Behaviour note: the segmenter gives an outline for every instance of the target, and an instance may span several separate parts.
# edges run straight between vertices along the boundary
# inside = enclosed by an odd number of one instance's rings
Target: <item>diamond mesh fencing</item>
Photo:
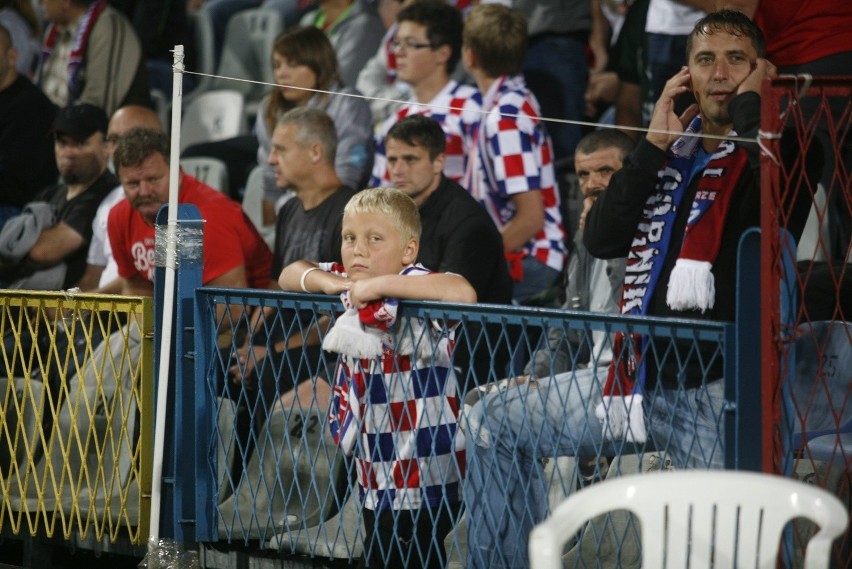
[[[153,324],[152,303],[147,299],[14,291],[0,292],[0,331],[3,337],[3,371],[0,375],[0,528],[9,527],[13,534],[22,534],[88,538],[113,542],[120,537],[138,545],[147,539],[148,509],[151,481],[152,353]]]
[[[781,240],[763,239],[762,288],[763,292],[762,333],[764,400],[764,470],[799,478],[827,489],[852,508],[852,293],[852,153],[852,77],[825,78],[781,77],[764,86],[762,126],[766,151],[762,164],[763,235],[777,235],[795,213],[790,205],[802,193],[812,203],[810,216],[801,238],[783,233]],[[801,547],[814,529],[799,523],[787,543],[787,555],[792,563],[801,563]],[[852,568],[852,531],[835,543],[832,566]],[[823,160],[818,184],[806,177],[803,166],[815,154]],[[795,160],[779,160],[784,142],[795,144]]]
[[[352,561],[363,557],[376,566],[468,567],[525,565],[525,533],[567,494],[604,478],[630,472],[685,468],[720,468],[726,466],[725,424],[737,415],[735,405],[725,397],[726,378],[733,379],[735,341],[732,324],[487,305],[449,305],[425,302],[402,302],[393,332],[383,338],[383,356],[351,357],[325,351],[319,346],[342,311],[336,297],[201,288],[197,293],[196,353],[212,354],[195,367],[203,387],[197,407],[212,410],[200,419],[210,438],[198,438],[215,488],[215,543],[220,547],[263,549],[288,557],[316,557]],[[639,562],[638,530],[626,514],[616,512],[590,524],[570,550],[576,567],[591,566],[603,559]],[[629,423],[619,437],[595,415],[617,405],[602,400],[611,360],[639,359],[647,371],[643,396],[623,404],[648,426],[644,436]],[[613,337],[618,332],[638,340],[614,350]],[[229,330],[228,341],[219,341],[217,331]]]

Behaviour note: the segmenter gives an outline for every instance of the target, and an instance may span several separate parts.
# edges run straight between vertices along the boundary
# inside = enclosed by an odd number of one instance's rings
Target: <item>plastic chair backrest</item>
[[[216,158],[208,157],[192,157],[190,158],[181,158],[180,164],[184,171],[191,176],[208,185],[214,189],[227,194],[229,183],[227,167],[223,161]]]
[[[223,42],[221,58],[217,70],[217,76],[273,83],[274,79],[271,62],[274,40],[283,30],[283,22],[279,12],[271,9],[257,8],[238,12],[229,19]],[[242,93],[248,103],[257,103],[271,88],[265,85],[216,78],[212,81],[211,88],[220,88],[235,89]]]
[[[183,114],[181,130],[181,151],[194,144],[204,142],[211,142],[234,137],[248,132],[247,122],[244,111],[245,104],[243,96],[239,91],[226,89],[203,92],[191,100]]]
[[[195,60],[198,71],[205,74],[214,74],[216,70],[215,55],[215,42],[212,17],[208,3],[203,3],[198,10],[188,12],[187,15],[192,24],[195,38]],[[199,75],[195,89],[198,93],[208,90],[214,78]]]
[[[785,400],[792,421],[793,443],[795,448],[803,447],[806,441],[820,436],[852,431],[852,323],[841,321],[817,321],[802,324],[797,328],[793,346],[795,371],[791,385],[787,386]]]
[[[804,565],[806,569],[824,568],[829,564],[832,542],[845,531],[848,520],[847,510],[837,498],[821,488],[783,477],[758,473],[715,470],[648,473],[609,479],[576,492],[555,508],[551,516],[532,530],[529,542],[531,569],[556,569],[562,567],[563,546],[593,517],[614,510],[629,510],[637,518],[641,526],[642,566],[658,568],[775,568],[782,531],[790,520],[801,517],[814,521],[821,529],[809,540]]]
[[[256,166],[251,172],[247,180],[242,201],[243,210],[254,225],[265,241],[270,248],[274,248],[275,227],[274,223],[268,226],[263,226],[263,170],[261,166]]]

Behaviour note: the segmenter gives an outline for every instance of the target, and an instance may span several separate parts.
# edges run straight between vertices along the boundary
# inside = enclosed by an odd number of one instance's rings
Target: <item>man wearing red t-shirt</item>
[[[161,206],[168,202],[169,187],[169,139],[164,133],[136,127],[120,138],[114,151],[113,162],[128,199],[116,205],[110,213],[107,230],[122,283],[122,294],[152,295],[155,252],[155,218]],[[202,283],[209,286],[267,288],[272,257],[268,248],[252,224],[245,216],[239,204],[181,171],[178,198],[178,203],[191,203],[197,206],[204,221]]]

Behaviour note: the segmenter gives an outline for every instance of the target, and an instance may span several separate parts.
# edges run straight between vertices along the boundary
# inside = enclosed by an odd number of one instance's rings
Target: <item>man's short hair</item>
[[[585,154],[590,154],[597,151],[609,148],[614,148],[619,149],[622,161],[631,153],[635,145],[634,141],[626,134],[616,129],[604,128],[605,129],[595,130],[585,135],[578,143],[575,152]]]
[[[113,155],[113,162],[117,173],[124,167],[132,167],[140,165],[151,156],[157,153],[161,154],[168,165],[170,158],[170,141],[168,136],[162,132],[156,130],[140,127],[134,127],[118,139]]]
[[[451,6],[444,0],[422,0],[409,5],[402,9],[397,16],[397,23],[408,21],[423,26],[426,30],[427,38],[433,49],[447,44],[451,50],[451,54],[446,63],[446,71],[448,75],[452,74],[461,56],[461,50],[463,23],[463,19],[459,10]]]
[[[707,36],[720,31],[738,37],[744,37],[750,39],[759,57],[765,57],[766,49],[764,35],[754,21],[744,14],[736,10],[725,9],[715,12],[711,12],[697,22],[687,38],[686,45],[686,61],[689,61],[695,36],[700,35]]]
[[[430,159],[434,161],[439,155],[446,153],[446,135],[438,122],[432,118],[421,114],[417,113],[407,116],[393,125],[386,135],[385,140],[395,139],[410,146],[424,147],[428,151]]]
[[[411,238],[419,241],[421,233],[421,224],[418,207],[409,196],[400,190],[388,187],[367,188],[354,195],[344,208],[344,215],[358,213],[376,213],[386,216],[392,220],[400,235],[402,242],[407,243]]]
[[[327,164],[334,166],[338,140],[335,125],[331,118],[322,110],[310,107],[298,107],[287,112],[280,117],[277,124],[281,126],[292,125],[296,126],[295,143],[303,148],[313,144],[318,144],[322,147],[324,158]]]
[[[521,13],[500,4],[480,4],[471,9],[464,23],[463,43],[476,57],[478,66],[491,78],[505,75],[518,75],[521,71],[527,46],[527,27],[525,18]]]

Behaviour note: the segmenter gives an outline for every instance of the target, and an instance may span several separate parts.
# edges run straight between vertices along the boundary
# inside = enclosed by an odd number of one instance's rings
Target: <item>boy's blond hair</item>
[[[463,35],[463,46],[471,51],[475,57],[477,66],[491,79],[505,75],[511,76],[520,74],[527,47],[527,26],[525,18],[520,12],[499,4],[479,4],[470,10],[465,20]]]
[[[345,206],[343,215],[358,213],[378,213],[388,216],[393,222],[400,234],[402,241],[406,243],[413,239],[419,241],[421,233],[421,225],[418,207],[412,199],[405,193],[395,188],[384,187],[366,189],[354,195]]]

